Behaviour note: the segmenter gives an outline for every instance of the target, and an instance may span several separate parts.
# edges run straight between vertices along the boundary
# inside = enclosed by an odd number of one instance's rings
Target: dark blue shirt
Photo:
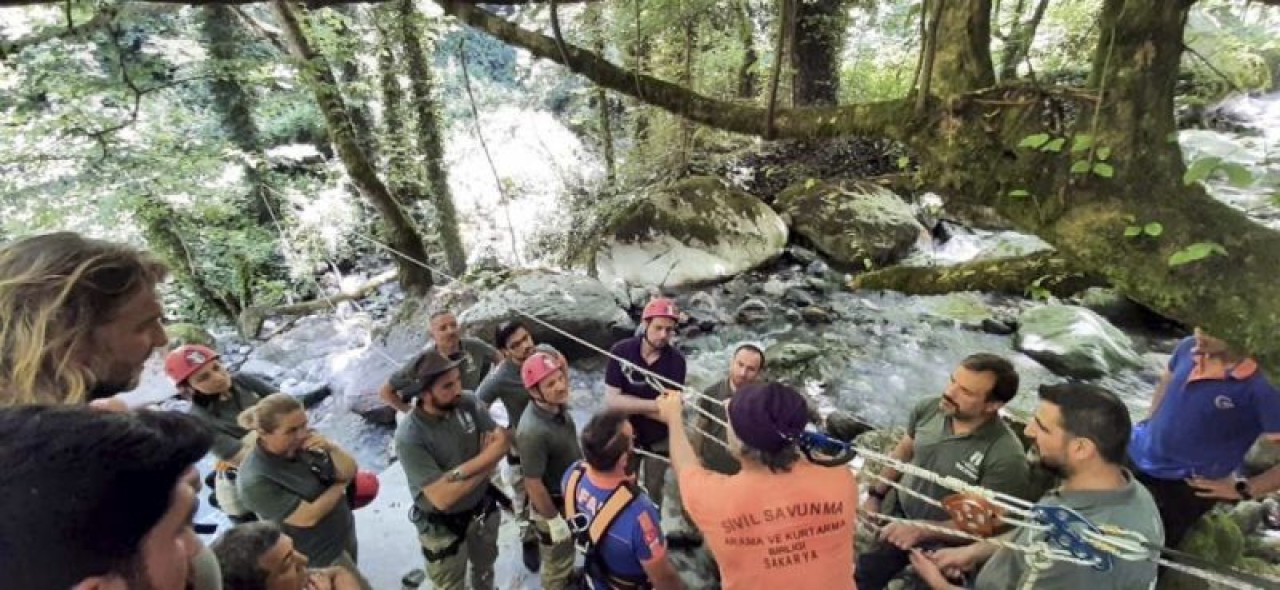
[[[1131,459],[1141,472],[1156,478],[1175,480],[1191,477],[1222,478],[1232,474],[1241,466],[1244,456],[1262,433],[1280,433],[1280,394],[1261,373],[1253,360],[1246,360],[1219,376],[1202,372],[1192,337],[1180,342],[1169,362],[1168,369],[1171,375],[1163,400],[1150,420],[1135,425],[1128,450]]]
[[[642,563],[658,558],[666,558],[666,540],[659,526],[660,516],[658,508],[643,491],[637,488],[638,495],[631,503],[614,521],[599,543],[597,548],[604,561],[609,574],[633,579],[646,577]],[[575,502],[578,511],[593,519],[621,481],[595,481],[589,472],[580,478]],[[564,494],[569,477],[579,465],[575,464],[566,471],[561,481],[561,489]],[[611,587],[603,580],[597,579],[594,587],[605,588]]]
[[[624,359],[638,367],[657,374],[677,383],[683,385],[686,377],[686,362],[684,356],[672,346],[668,345],[662,349],[657,360],[651,364],[645,362],[641,351],[644,337],[638,336],[620,341],[611,348],[610,353],[615,356]],[[661,394],[647,383],[645,374],[611,358],[607,366],[605,379],[606,385],[619,388],[623,394],[650,400],[655,399]],[[636,443],[645,447],[667,439],[668,435],[667,427],[659,421],[644,416],[632,415],[630,420],[635,430]]]

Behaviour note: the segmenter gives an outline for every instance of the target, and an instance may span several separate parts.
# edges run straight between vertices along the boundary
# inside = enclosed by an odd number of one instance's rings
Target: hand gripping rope
[[[818,464],[832,466],[848,463],[858,455],[898,471],[942,486],[958,493],[942,502],[915,494],[947,511],[957,525],[956,529],[883,515],[875,515],[882,521],[899,522],[956,537],[993,544],[1028,555],[1033,571],[1023,585],[1024,590],[1030,590],[1039,574],[1055,561],[1104,570],[1110,567],[1113,557],[1129,561],[1149,561],[1206,580],[1244,590],[1273,590],[1280,587],[1280,579],[1242,572],[1151,544],[1141,534],[1116,527],[1096,526],[1080,515],[1064,507],[1037,505],[1015,497],[934,473],[867,448],[843,442],[820,433],[807,432],[798,436],[796,442],[808,459]],[[629,369],[645,376],[646,382],[657,391],[670,390],[681,392],[687,400],[703,399],[719,404],[723,402],[619,358],[579,337],[514,306],[509,306],[511,311],[609,359],[622,363]],[[978,535],[1003,524],[1031,529],[1045,534],[1045,539],[1024,547],[996,537]],[[355,236],[407,261],[452,281],[457,279],[422,261],[417,260],[357,231]],[[1160,556],[1160,552],[1187,557],[1205,567],[1198,567],[1171,561]],[[726,428],[725,421],[694,404],[693,409]],[[727,448],[728,443],[690,424],[691,429]],[[912,492],[895,482],[880,478],[900,492]],[[666,458],[636,449],[636,453],[665,460]],[[1220,573],[1225,568],[1231,575]]]

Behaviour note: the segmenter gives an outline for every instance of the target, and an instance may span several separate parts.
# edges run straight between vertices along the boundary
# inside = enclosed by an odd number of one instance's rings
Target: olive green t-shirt
[[[1023,446],[1013,431],[997,416],[966,435],[955,435],[952,431],[952,419],[944,414],[939,407],[940,398],[931,398],[921,402],[913,409],[906,434],[912,437],[914,453],[911,463],[939,475],[951,477],[992,490],[1026,499],[1029,485],[1029,468]],[[895,490],[887,499],[885,511],[890,513],[895,508],[907,518],[915,520],[948,520],[945,510],[910,495],[899,495]],[[952,495],[953,491],[923,479],[904,474],[900,484],[936,501]]]
[[[553,413],[534,404],[530,404],[516,431],[516,446],[521,459],[524,477],[534,479],[540,479],[551,496],[561,496],[561,483],[563,474],[575,463],[583,458],[574,421],[567,411]]]
[[[251,451],[240,466],[237,483],[243,504],[261,518],[275,523],[294,540],[298,551],[307,556],[314,567],[326,567],[335,563],[344,551],[355,552],[355,532],[353,515],[346,499],[337,502],[332,510],[311,527],[300,527],[289,525],[284,522],[303,502],[312,502],[330,487],[331,483],[323,482],[309,466],[311,458],[307,452],[300,452],[297,457],[289,458],[266,452],[259,444]]]
[[[1051,491],[1037,503],[1042,505],[1065,506],[1076,511],[1095,525],[1111,525],[1143,534],[1150,543],[1163,546],[1163,529],[1156,504],[1147,489],[1126,472],[1127,485],[1117,490],[1093,491]],[[1046,569],[1038,573],[1034,585],[1037,590],[1147,590],[1154,587],[1158,566],[1150,560],[1130,561],[1114,557],[1111,570],[1104,572],[1093,568],[1060,561],[1052,561]],[[1027,554],[1002,548],[991,557],[978,573],[974,588],[978,590],[1010,590],[1022,588],[1030,571]],[[1020,527],[1012,542],[1025,547],[1044,539],[1043,533]]]
[[[476,456],[482,449],[484,435],[495,429],[496,425],[487,411],[481,410],[476,398],[468,392],[461,395],[455,408],[442,416],[428,414],[417,406],[397,428],[395,435],[395,444],[401,467],[405,470],[411,495],[418,509],[424,514],[439,512],[421,490],[460,465]],[[487,486],[481,485],[457,501],[447,513],[461,513],[471,510],[483,499]],[[425,526],[425,521],[419,521],[421,526]]]
[[[699,456],[703,464],[710,470],[729,475],[737,474],[741,467],[739,461],[731,454],[725,446],[712,440],[705,440],[706,435],[700,434],[704,439],[701,443]],[[704,396],[698,398],[697,407],[727,423],[727,417],[723,403],[717,403],[712,399],[722,402],[731,397],[732,391],[727,377],[715,383],[704,392]],[[707,434],[721,441],[728,440],[725,426],[709,418],[701,412],[697,412],[695,418]]]

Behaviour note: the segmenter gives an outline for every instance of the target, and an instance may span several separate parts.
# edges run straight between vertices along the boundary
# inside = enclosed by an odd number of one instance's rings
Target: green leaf
[[[1136,237],[1140,235],[1143,231],[1141,227],[1136,225],[1130,225],[1125,228],[1124,235],[1125,237],[1130,238]]]
[[[1029,192],[1023,189],[1014,189],[1009,192],[1008,196],[1012,198],[1027,198],[1030,194]]]
[[[1168,261],[1169,267],[1178,266],[1201,260],[1215,254],[1226,256],[1228,252],[1220,245],[1213,242],[1199,242],[1190,245],[1183,249],[1171,255]]]
[[[1074,153],[1088,150],[1094,145],[1093,136],[1088,134],[1082,134],[1074,136],[1071,152]]]
[[[1158,222],[1150,222],[1145,225],[1142,231],[1147,235],[1153,237],[1159,237],[1163,232],[1163,226]]]
[[[1041,151],[1050,152],[1060,152],[1065,144],[1065,138],[1055,138],[1041,147]]]
[[[1219,166],[1219,170],[1226,174],[1228,180],[1231,185],[1237,188],[1245,188],[1253,184],[1255,179],[1253,174],[1242,165],[1235,163],[1224,163]]]
[[[1093,165],[1092,170],[1094,174],[1104,178],[1112,178],[1114,174],[1114,167],[1106,163],[1100,162]]]
[[[1084,160],[1081,160],[1074,162],[1070,170],[1070,173],[1075,174],[1083,174],[1089,172],[1089,165],[1088,161]]]
[[[1106,146],[1102,146],[1095,151],[1095,155],[1098,160],[1104,161],[1108,159],[1112,153],[1110,148]]]
[[[1183,181],[1185,185],[1190,185],[1196,182],[1205,180],[1222,161],[1221,157],[1211,156],[1197,159],[1190,164],[1184,174]]]
[[[909,166],[911,161],[909,156],[903,156],[898,157],[897,164],[900,169],[905,169]]]
[[[804,187],[807,191],[807,189],[812,189],[816,185],[818,181],[814,178],[810,178],[805,181]]]
[[[1018,147],[1039,148],[1050,141],[1050,135],[1046,133],[1040,133],[1024,137],[1018,145]]]

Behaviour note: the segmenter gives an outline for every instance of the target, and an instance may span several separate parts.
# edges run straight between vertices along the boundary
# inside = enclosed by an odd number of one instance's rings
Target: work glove
[[[570,539],[571,535],[571,531],[567,522],[562,516],[558,515],[549,519],[538,517],[548,525],[549,534],[552,544],[559,544]]]

